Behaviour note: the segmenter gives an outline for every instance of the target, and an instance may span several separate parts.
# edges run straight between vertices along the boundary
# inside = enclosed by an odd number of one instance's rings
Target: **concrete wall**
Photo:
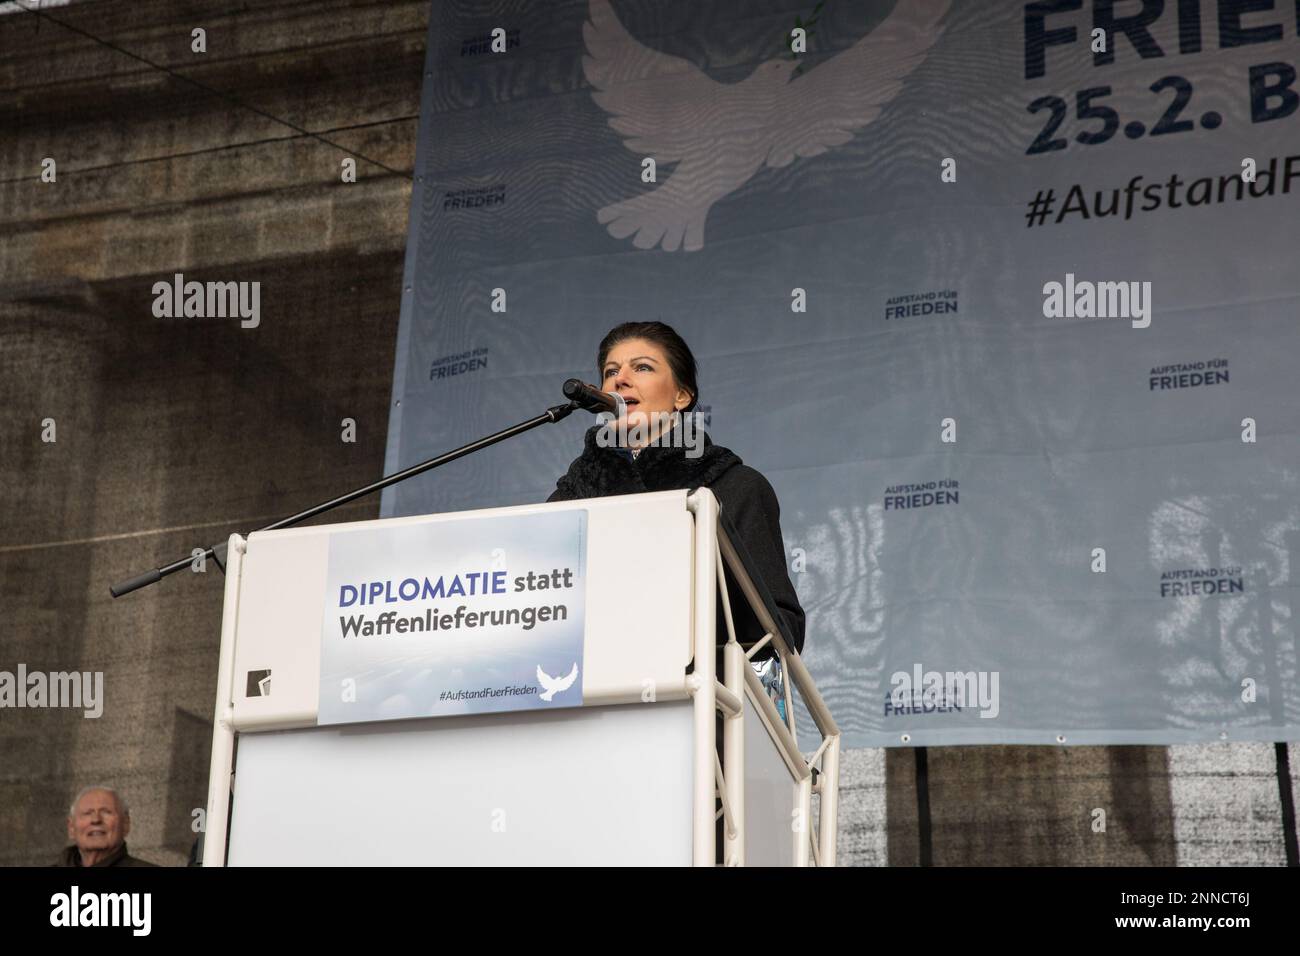
[[[121,600],[110,600],[108,584],[378,476],[382,467],[410,183],[412,167],[428,8],[424,0],[377,3],[272,0],[236,10],[230,4],[83,0],[47,13],[0,15],[0,670],[104,671],[107,701],[98,720],[65,709],[0,710],[0,864],[45,864],[62,847],[66,805],[81,786],[103,782],[124,789],[133,807],[132,852],[159,863],[182,864],[193,840],[192,813],[205,802],[222,586],[219,572],[183,573]],[[845,755],[841,862],[858,865],[1277,863],[1285,862],[1276,762],[1270,744],[1167,748],[945,748],[928,750],[922,775],[913,750],[853,751]],[[152,285],[178,272],[197,280],[261,282],[261,324],[246,330],[237,319],[155,319]],[[340,162],[359,153],[383,165],[357,160],[357,183],[340,182]],[[375,516],[377,499],[336,512],[333,520]],[[225,95],[216,95],[124,54],[124,49]],[[334,147],[258,114],[257,109],[332,140]],[[207,30],[207,54],[191,52],[191,30]],[[39,179],[45,156],[57,161],[56,183]],[[356,443],[340,441],[344,418],[356,420]],[[44,420],[54,420],[56,442],[41,441]],[[1097,808],[1107,811],[1105,833],[1092,830]]]
[[[5,627],[0,642],[0,670],[104,670],[106,705],[99,720],[60,710],[0,711],[0,863],[42,863],[59,851],[67,802],[86,783],[104,782],[123,788],[133,805],[132,849],[154,862],[183,863],[193,839],[192,810],[205,804],[222,582],[219,571],[181,574],[114,602],[107,585],[381,474],[410,181],[360,160],[354,185],[340,182],[340,162],[352,149],[396,170],[411,170],[428,7],[424,2],[209,4],[105,0],[54,9],[49,15],[342,145],[335,149],[48,21],[23,13],[0,16],[0,348],[0,508],[0,589]],[[158,319],[151,285],[178,272],[188,279],[261,282],[261,323],[246,330],[237,319]],[[334,520],[376,516],[378,500],[354,503]],[[39,181],[41,159],[57,159],[57,183]],[[190,33],[205,27],[208,53],[191,53]],[[41,421],[55,419],[57,442],[41,442]],[[356,420],[356,443],[341,442],[343,418]]]

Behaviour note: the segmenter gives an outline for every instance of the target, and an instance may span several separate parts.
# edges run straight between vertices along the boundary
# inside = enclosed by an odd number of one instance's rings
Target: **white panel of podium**
[[[466,865],[690,865],[692,714],[689,700],[646,706],[609,706],[434,718],[240,735],[239,783],[231,825],[228,865]]]

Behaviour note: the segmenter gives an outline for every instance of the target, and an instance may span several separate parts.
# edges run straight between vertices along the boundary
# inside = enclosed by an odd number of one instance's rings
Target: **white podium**
[[[234,535],[229,542],[203,865],[794,865],[835,865],[839,733],[802,662],[786,642],[719,523],[717,500],[707,488],[595,499]],[[446,524],[578,509],[585,512],[585,615],[582,620],[581,706],[321,723],[322,638],[332,538],[365,529],[370,541],[451,530]],[[768,636],[750,649],[736,644],[722,567],[727,564]],[[770,641],[784,669],[784,718],[746,658]],[[795,691],[819,732],[816,747],[806,755],[796,742]],[[721,648],[716,633],[717,597],[721,589],[730,634]],[[442,675],[420,672],[411,679],[436,683]]]

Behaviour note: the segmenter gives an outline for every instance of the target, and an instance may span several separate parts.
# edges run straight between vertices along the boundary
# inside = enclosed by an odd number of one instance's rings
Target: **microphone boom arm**
[[[553,406],[540,415],[380,479],[372,483],[255,530],[266,531],[287,528],[379,490],[408,479],[544,424],[560,422],[575,410],[585,407],[576,400]],[[191,555],[160,568],[152,569],[121,582],[110,585],[110,592],[114,599],[154,583],[167,576],[192,565],[195,560],[213,558],[224,572],[225,542],[206,549],[201,556]]]

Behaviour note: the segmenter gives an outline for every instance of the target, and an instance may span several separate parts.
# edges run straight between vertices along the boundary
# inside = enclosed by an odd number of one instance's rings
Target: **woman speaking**
[[[600,343],[597,359],[601,390],[618,395],[627,405],[626,418],[611,426],[595,425],[586,432],[584,450],[559,480],[548,501],[707,487],[714,493],[774,601],[786,636],[796,651],[802,651],[806,618],[787,572],[777,497],[768,481],[729,449],[716,445],[700,431],[691,442],[685,434],[672,435],[672,429],[685,429],[680,416],[695,409],[699,396],[695,358],[684,341],[670,326],[658,321],[618,324]],[[736,615],[737,639],[747,646],[763,636],[751,614]],[[728,574],[729,593],[738,594],[737,587]],[[619,436],[617,444],[606,440],[612,435]],[[726,640],[723,628],[718,640]]]

